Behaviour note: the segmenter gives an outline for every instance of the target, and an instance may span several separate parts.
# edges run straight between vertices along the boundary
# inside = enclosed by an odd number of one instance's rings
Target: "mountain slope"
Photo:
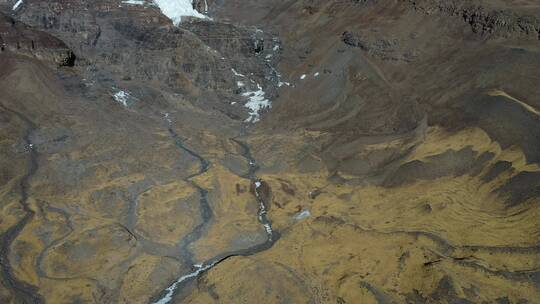
[[[0,126],[0,235],[0,303],[537,303],[540,296],[540,169],[539,30],[540,10],[534,1],[497,0],[414,1],[402,0],[361,1],[221,0],[194,1],[193,8],[210,18],[183,17],[178,26],[150,1],[24,1],[14,9],[15,1],[0,1]]]

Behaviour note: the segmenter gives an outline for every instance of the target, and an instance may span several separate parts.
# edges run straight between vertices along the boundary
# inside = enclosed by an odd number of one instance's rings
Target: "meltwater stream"
[[[231,257],[238,256],[249,256],[270,248],[279,237],[277,233],[273,231],[271,223],[267,215],[267,208],[266,203],[260,193],[260,189],[262,185],[262,181],[256,176],[256,172],[259,168],[249,149],[248,145],[241,141],[236,139],[230,139],[234,142],[242,149],[241,155],[247,160],[249,165],[247,173],[241,177],[250,180],[254,188],[255,196],[259,205],[257,216],[259,221],[265,230],[268,239],[263,243],[246,249],[223,253],[217,255],[213,258],[201,264],[194,264],[192,267],[192,272],[180,277],[161,293],[157,300],[151,302],[154,304],[165,304],[170,303],[178,292],[180,287],[216,265]],[[198,159],[200,163],[200,170],[196,173],[187,177],[185,181],[194,187],[199,191],[201,197],[200,206],[203,217],[202,223],[193,230],[187,237],[183,247],[188,254],[188,245],[199,239],[205,224],[210,220],[212,213],[207,197],[209,192],[191,180],[195,177],[201,175],[209,170],[210,162],[205,159],[194,151],[185,146],[183,142],[174,130],[172,121],[168,112],[165,116],[169,132],[175,141],[178,148]],[[188,258],[192,261],[192,257]]]

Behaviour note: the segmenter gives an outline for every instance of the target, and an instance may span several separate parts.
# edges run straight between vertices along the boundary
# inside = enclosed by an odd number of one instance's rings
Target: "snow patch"
[[[237,72],[234,68],[231,68],[231,70],[235,76],[244,77],[246,76],[242,74]]]
[[[292,85],[288,82],[285,82],[280,80],[278,83],[278,87],[282,87],[283,85],[290,86]]]
[[[305,210],[295,215],[294,218],[296,220],[302,220],[307,218],[312,215],[311,214],[309,210]]]
[[[117,102],[121,104],[125,107],[128,107],[129,105],[129,100],[133,98],[130,93],[122,90],[120,90],[112,95],[113,99]]]
[[[122,2],[123,4],[138,5],[143,5],[147,2],[144,0],[123,0]]]
[[[258,83],[257,85],[257,91],[247,91],[241,95],[245,97],[249,97],[249,100],[244,106],[249,109],[249,117],[244,121],[254,123],[260,121],[260,116],[259,112],[264,109],[271,108],[271,102],[265,98],[265,93],[262,88]]]
[[[14,11],[18,9],[23,3],[23,0],[18,0],[14,5],[12,9]]]
[[[170,113],[166,112],[168,113],[165,113],[164,117],[165,119],[169,125],[172,124],[172,120],[170,116]]]
[[[263,224],[263,225],[268,235],[271,236],[273,233],[272,227],[268,224],[267,223]]]
[[[178,25],[182,21],[182,17],[190,16],[203,19],[209,19],[206,15],[200,13],[194,9],[191,0],[154,0],[154,3],[158,5],[162,13],[170,19],[171,19],[174,25]]]
[[[278,80],[278,87],[282,87],[284,85],[290,86],[292,85],[288,82],[280,80],[282,79],[282,78],[281,74],[276,70],[274,69],[275,74]]]

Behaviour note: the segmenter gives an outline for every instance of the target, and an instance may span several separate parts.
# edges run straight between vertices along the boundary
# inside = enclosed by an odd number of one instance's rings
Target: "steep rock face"
[[[540,40],[540,19],[538,16],[538,8],[532,4],[530,10],[536,10],[536,14],[531,14],[525,11],[513,10],[512,1],[505,5],[497,6],[497,4],[505,4],[505,1],[501,1],[493,6],[489,3],[484,3],[481,1],[450,1],[428,0],[422,0],[420,1],[408,1],[414,9],[426,14],[440,13],[446,15],[462,18],[463,21],[469,24],[474,32],[485,34],[492,34],[509,37],[515,35],[529,36]]]
[[[159,12],[159,8],[151,3],[131,4],[124,1],[54,1],[45,3],[31,0],[25,2],[21,9],[16,12],[18,18],[36,27],[54,34],[63,39],[73,48],[79,59],[78,63],[84,70],[84,77],[91,82],[101,82],[112,87],[118,87],[131,80],[147,82],[158,82],[178,92],[201,100],[209,107],[215,107],[232,117],[242,119],[246,111],[240,106],[245,99],[240,96],[243,90],[256,91],[258,87],[247,81],[245,88],[239,88],[232,69],[237,70],[247,75],[254,75],[253,79],[267,91],[269,99],[274,95],[278,80],[265,54],[258,49],[266,41],[269,46],[272,42],[272,36],[258,31],[254,28],[243,28],[232,25],[192,20],[177,28]],[[278,56],[274,56],[273,62],[278,61]],[[231,102],[238,104],[232,108]]]
[[[243,27],[227,23],[200,20],[183,24],[182,28],[187,30],[195,35],[202,41],[211,48],[217,51],[222,56],[227,59],[236,76],[240,74],[249,76],[253,80],[262,85],[265,89],[266,97],[273,100],[277,95],[277,91],[281,77],[280,73],[275,68],[280,61],[281,43],[279,36],[270,32],[266,32],[256,27]],[[244,79],[239,79],[244,81],[248,87],[239,87],[238,90],[242,92],[249,88],[249,82]]]
[[[193,8],[202,13],[207,14],[209,11],[210,6],[209,5],[209,1],[207,0],[196,0],[192,1],[193,4]]]
[[[73,66],[75,63],[75,55],[63,41],[44,32],[33,29],[25,24],[10,17],[0,13],[0,47],[2,52],[10,52],[29,56],[48,61],[59,66]]]
[[[193,56],[205,56],[204,60],[212,57],[202,44],[185,32],[174,28],[168,19],[162,15],[156,6],[126,4],[121,1],[100,1],[96,2],[84,1],[56,1],[45,3],[38,1],[27,1],[18,13],[22,19],[35,26],[54,33],[72,45],[83,61],[80,64],[94,65],[114,73],[122,72],[127,77],[139,78],[143,80],[158,80],[174,86],[175,81],[182,81],[180,73],[171,68],[179,57],[164,56],[158,51],[165,49],[166,53],[174,49],[195,50],[185,57],[191,56],[191,61],[195,61]],[[196,69],[192,69],[190,80],[197,81]],[[147,57],[143,61],[142,56]],[[205,79],[199,82],[209,81]],[[190,48],[186,47],[189,43]]]

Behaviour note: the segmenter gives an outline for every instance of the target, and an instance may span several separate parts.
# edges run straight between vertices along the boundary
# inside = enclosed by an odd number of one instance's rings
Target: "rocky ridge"
[[[532,37],[540,40],[540,19],[538,16],[538,8],[536,8],[536,14],[528,14],[524,12],[517,12],[507,8],[491,8],[480,1],[455,1],[421,0],[419,1],[413,0],[408,2],[415,10],[425,14],[431,14],[438,13],[450,16],[462,18],[463,21],[470,25],[473,32],[484,34],[493,34],[508,37],[515,35],[520,35]]]
[[[41,60],[50,62],[59,66],[73,66],[75,62],[75,55],[67,45],[61,40],[45,32],[35,30],[27,25],[4,14],[0,14],[0,48],[2,52],[9,52],[34,57]]]

